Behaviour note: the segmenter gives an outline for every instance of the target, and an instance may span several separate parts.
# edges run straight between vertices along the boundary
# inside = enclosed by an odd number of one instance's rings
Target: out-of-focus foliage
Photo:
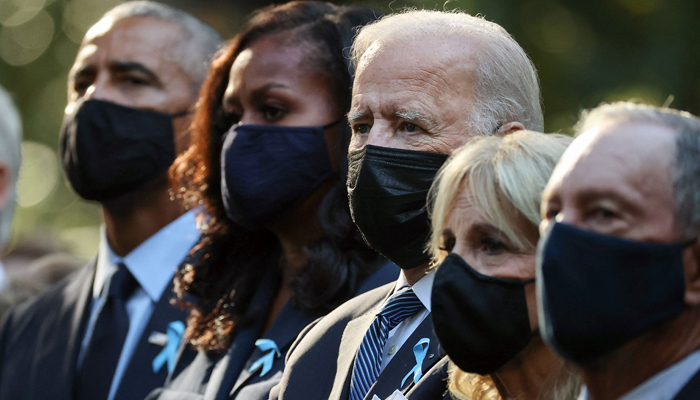
[[[362,0],[337,2],[369,6],[387,14],[408,7],[444,10],[456,9],[483,16],[504,26],[526,50],[538,68],[541,82],[547,130],[569,132],[580,111],[606,101],[634,99],[661,106],[673,95],[673,107],[700,114],[700,34],[696,24],[700,19],[700,1],[691,0],[460,0],[443,3],[416,0],[400,1]],[[24,163],[20,180],[19,205],[14,228],[21,235],[48,231],[78,255],[88,257],[96,251],[98,239],[99,209],[96,205],[77,199],[65,182],[56,153],[59,130],[66,98],[67,75],[85,31],[106,11],[121,2],[117,0],[0,0],[0,84],[13,93],[24,119]],[[231,37],[250,11],[273,3],[262,0],[168,0],[164,2],[186,10],[210,23],[226,37]]]

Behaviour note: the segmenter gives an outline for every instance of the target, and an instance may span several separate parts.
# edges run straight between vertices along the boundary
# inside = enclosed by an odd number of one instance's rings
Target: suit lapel
[[[153,332],[166,333],[169,324],[174,321],[181,321],[185,324],[189,312],[169,303],[173,292],[173,284],[172,280],[161,296],[143,333],[128,365],[121,382],[129,384],[118,387],[114,400],[143,399],[154,388],[162,385],[168,374],[166,364],[157,373],[153,372],[152,364],[153,360],[163,349],[161,345],[149,343],[149,337]],[[187,345],[179,355],[178,364],[191,362],[196,353]]]
[[[78,272],[76,279],[67,284],[63,292],[63,303],[55,317],[55,323],[45,324],[43,328],[42,351],[42,359],[51,358],[61,361],[57,363],[38,361],[35,365],[37,377],[52,377],[53,384],[41,385],[43,393],[40,397],[62,399],[55,394],[66,394],[65,400],[72,398],[73,386],[77,361],[80,352],[83,335],[90,313],[90,304],[92,297],[92,289],[96,265],[94,259],[89,265]],[[56,364],[61,365],[59,369],[54,369]]]
[[[401,382],[416,364],[416,359],[412,348],[423,338],[428,338],[430,341],[428,348],[427,354],[422,363],[422,371],[424,375],[429,371],[431,367],[441,359],[444,354],[434,333],[431,317],[429,313],[426,317],[416,329],[409,337],[389,363],[380,374],[377,380],[364,399],[372,399],[375,394],[382,399],[389,397],[397,388],[405,393],[414,385],[412,373],[403,386],[401,386]]]
[[[223,400],[227,398],[230,390],[235,384],[252,352],[256,349],[255,342],[260,336],[266,321],[266,317],[272,301],[278,289],[279,283],[275,266],[271,264],[251,302],[250,309],[256,311],[257,317],[247,326],[237,333],[226,353],[214,368],[204,394],[203,400]]]
[[[284,359],[287,351],[300,332],[309,324],[322,315],[322,313],[310,313],[294,307],[290,301],[288,301],[275,319],[269,330],[265,334],[264,338],[274,341],[281,353],[281,357],[275,359],[272,369],[268,374],[271,376],[277,371],[281,371],[284,366]],[[251,372],[249,370],[250,366],[259,359],[266,354],[256,347],[253,351],[233,388],[230,393],[231,398],[243,387],[249,384],[267,379],[267,377],[260,377],[260,367]]]
[[[361,315],[351,320],[345,327],[339,346],[337,366],[337,372],[330,397],[328,398],[337,399],[348,399],[351,381],[353,366],[356,355],[367,331],[374,320],[375,316],[380,311],[382,306],[392,293],[394,288],[394,285],[388,285],[386,295],[378,302],[368,309]]]

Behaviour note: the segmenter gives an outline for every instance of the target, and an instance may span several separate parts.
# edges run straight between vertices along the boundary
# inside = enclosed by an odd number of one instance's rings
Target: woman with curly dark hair
[[[350,106],[353,75],[345,53],[349,49],[356,28],[376,19],[378,14],[366,8],[337,6],[323,2],[293,2],[255,12],[214,63],[203,86],[194,120],[190,149],[171,166],[171,176],[176,185],[173,195],[182,197],[190,207],[204,207],[198,221],[203,235],[194,255],[198,261],[183,268],[175,277],[178,300],[191,310],[184,336],[201,351],[190,365],[176,365],[164,388],[152,393],[150,398],[173,399],[188,394],[217,394],[216,398],[265,399],[282,374],[285,353],[299,332],[308,324],[355,295],[395,280],[399,270],[367,247],[351,219],[345,186],[350,132],[344,117]]]

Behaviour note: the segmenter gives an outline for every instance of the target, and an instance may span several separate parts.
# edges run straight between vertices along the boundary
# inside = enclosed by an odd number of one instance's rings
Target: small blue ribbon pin
[[[427,354],[429,346],[430,339],[424,338],[417,342],[417,344],[413,348],[414,355],[416,360],[416,364],[408,373],[402,380],[401,388],[412,373],[414,377],[413,382],[417,384],[422,375],[422,364]]]
[[[181,321],[173,321],[168,325],[167,332],[167,342],[163,349],[153,360],[152,365],[154,373],[158,373],[167,362],[167,366],[169,374],[174,369],[177,352],[183,334],[185,330],[185,324]]]
[[[265,354],[261,357],[249,368],[248,372],[252,372],[256,369],[262,364],[262,369],[260,374],[260,378],[261,377],[267,374],[271,370],[274,359],[282,356],[275,342],[269,339],[259,339],[254,343],[260,350],[264,352],[270,350],[267,354]]]

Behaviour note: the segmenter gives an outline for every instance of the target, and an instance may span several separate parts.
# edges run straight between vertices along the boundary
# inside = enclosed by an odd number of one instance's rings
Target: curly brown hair
[[[237,326],[242,326],[262,310],[250,310],[250,301],[266,270],[277,267],[276,259],[281,255],[277,238],[270,231],[251,231],[236,224],[226,217],[221,194],[220,154],[222,149],[222,136],[230,127],[221,107],[232,64],[240,52],[262,37],[282,32],[310,48],[305,67],[323,75],[340,111],[346,114],[350,107],[353,72],[346,56],[356,29],[377,18],[377,13],[365,8],[333,5],[325,2],[298,1],[262,9],[253,14],[240,33],[230,41],[213,63],[203,85],[192,125],[190,147],[172,164],[170,175],[175,193],[190,208],[203,206],[205,211],[197,215],[202,237],[193,251],[195,261],[183,267],[175,276],[175,290],[179,303],[190,310],[186,334],[192,344],[208,351],[224,351],[228,346]],[[307,246],[308,264],[292,283],[294,305],[306,310],[328,312],[352,296],[363,279],[376,270],[384,260],[366,246],[350,215],[345,184],[347,172],[347,149],[351,133],[346,125],[338,136],[336,154],[340,162],[339,180],[325,196],[318,212],[323,236]]]

